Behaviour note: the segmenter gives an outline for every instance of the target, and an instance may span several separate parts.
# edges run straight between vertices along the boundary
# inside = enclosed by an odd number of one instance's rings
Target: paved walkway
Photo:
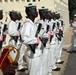
[[[72,32],[72,27],[69,27],[66,32],[64,33],[64,41],[63,41],[63,52],[62,52],[62,59],[64,62],[62,65],[58,65],[61,69],[59,72],[52,72],[53,75],[74,75],[74,74],[68,74],[66,73],[66,74],[64,73],[65,70],[68,69],[68,67],[67,64],[70,65],[68,64],[70,61],[69,59],[72,59],[72,58],[69,58],[70,54],[65,51],[66,51],[70,44],[70,39],[71,39],[71,32]],[[0,75],[3,75],[0,70]],[[22,73],[18,75],[25,75],[25,74],[23,74]],[[74,57],[74,55],[72,55]],[[72,70],[71,68],[70,70]],[[75,57],[76,57],[76,56]],[[70,63],[71,64],[71,63]],[[73,64],[73,63],[72,63]],[[75,65],[75,64],[74,65]],[[71,65],[72,66],[72,65]],[[76,68],[75,69],[76,69]],[[75,73],[76,74],[76,73]]]
[[[73,53],[69,55],[67,65],[66,63],[67,67],[66,65],[63,75],[76,75],[76,51],[73,52]]]
[[[67,61],[66,66],[63,74],[61,75],[76,75],[76,39],[75,41],[75,45],[73,49],[73,53],[71,54],[69,54],[68,59],[68,63]],[[65,42],[65,44],[69,44],[69,42]],[[67,39],[69,36],[65,39],[69,40]],[[71,29],[72,29],[72,28],[71,27]],[[70,33],[69,32],[69,34],[70,34]]]

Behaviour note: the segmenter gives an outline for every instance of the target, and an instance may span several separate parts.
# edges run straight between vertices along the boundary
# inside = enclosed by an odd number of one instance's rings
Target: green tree
[[[76,0],[68,0],[69,2],[69,8],[70,14],[70,18],[72,18],[72,17],[76,11],[73,10],[76,10]]]

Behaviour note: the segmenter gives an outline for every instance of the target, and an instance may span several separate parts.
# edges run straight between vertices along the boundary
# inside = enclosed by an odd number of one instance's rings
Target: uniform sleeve
[[[30,24],[31,23],[27,23],[23,28],[22,36],[24,37],[22,37],[24,42],[22,43],[29,44],[35,44],[35,43],[37,40],[38,39],[34,36],[33,35],[32,31],[31,33],[31,28],[32,28]]]
[[[8,34],[11,36],[17,36],[18,32],[17,29],[16,25],[17,26],[16,24],[11,24],[13,23],[9,24],[8,29]]]
[[[73,28],[76,28],[76,23],[74,21],[72,24]]]

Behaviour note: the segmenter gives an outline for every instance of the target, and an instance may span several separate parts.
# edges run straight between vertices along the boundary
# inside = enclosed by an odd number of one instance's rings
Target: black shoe
[[[57,67],[56,69],[52,69],[52,71],[60,71],[61,68]]]
[[[63,64],[65,62],[63,61],[59,62],[56,62],[56,64]]]
[[[17,70],[23,72],[27,69],[25,68],[21,68],[23,69]]]

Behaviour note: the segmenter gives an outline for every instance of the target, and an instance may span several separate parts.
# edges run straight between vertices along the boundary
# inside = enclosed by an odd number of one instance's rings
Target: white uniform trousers
[[[72,50],[74,46],[74,40],[76,36],[76,32],[74,33],[73,31],[71,38],[71,43],[69,49],[66,51],[72,51]]]
[[[58,41],[57,53],[56,56],[57,54],[56,58],[56,62],[61,62],[61,57],[62,51],[63,39],[63,37],[61,41]]]
[[[49,70],[51,71],[53,69],[57,68],[56,64],[55,66],[56,60],[56,43],[52,44],[50,46],[50,63]]]
[[[26,59],[28,67],[29,75],[42,75],[42,51],[37,49],[34,55],[33,52],[32,54],[30,50],[29,53],[26,54]],[[29,55],[30,53],[31,53],[31,55]]]
[[[49,59],[48,61],[49,52],[49,48],[47,48],[45,47],[43,51],[43,54],[42,59],[43,57],[42,62],[42,75],[47,75],[48,73],[48,68],[49,62],[48,64]]]
[[[24,69],[23,64],[23,57],[25,53],[27,50],[25,43],[24,45],[23,43],[20,49],[20,56],[18,62],[18,70],[22,69],[23,67]]]
[[[50,42],[50,60],[49,71],[53,70],[51,69],[56,69],[57,67],[55,63],[56,63],[56,52],[57,42],[58,42],[56,38],[54,41],[53,40],[51,44]]]

